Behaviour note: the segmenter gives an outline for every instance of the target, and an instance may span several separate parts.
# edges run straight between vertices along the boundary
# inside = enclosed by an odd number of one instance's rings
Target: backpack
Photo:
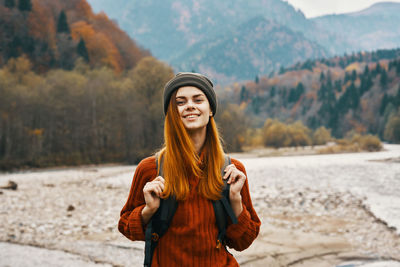
[[[177,208],[178,204],[174,196],[172,196],[166,199],[160,199],[160,206],[157,211],[150,220],[145,231],[145,252],[144,267],[151,267],[152,257],[156,246],[157,246],[159,238],[165,234]],[[216,219],[216,223],[218,228],[218,232],[216,248],[220,249],[223,245],[225,248],[225,236],[228,219],[228,216],[233,224],[237,224],[237,219],[230,204],[229,195],[230,186],[224,179],[224,184],[220,199],[212,202]],[[158,175],[163,177],[163,158],[158,162],[159,155],[156,153],[156,164],[159,171]],[[221,175],[224,176],[224,170],[231,162],[230,157],[225,154],[225,161],[221,171]],[[159,162],[161,166],[157,166]]]

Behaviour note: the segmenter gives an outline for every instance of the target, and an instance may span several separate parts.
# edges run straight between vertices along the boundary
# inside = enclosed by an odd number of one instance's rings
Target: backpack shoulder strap
[[[228,216],[233,224],[237,224],[237,219],[234,213],[230,204],[229,198],[230,186],[225,179],[224,184],[220,199],[213,201],[214,212],[215,214],[218,231],[217,242],[216,247],[219,248],[223,245],[227,224],[227,218]],[[231,160],[229,156],[225,154],[225,162],[221,170],[221,178],[225,173],[224,171],[227,166],[231,164]]]
[[[230,218],[232,222],[232,223],[236,224],[237,223],[237,219],[234,213],[230,204],[230,199],[229,195],[230,191],[230,184],[227,183],[227,180],[224,180],[224,187],[222,192],[222,196],[221,200],[223,205],[224,205],[225,210]],[[223,167],[221,170],[221,174],[222,176],[226,173],[224,171],[227,166],[231,164],[231,158],[227,155],[225,153],[225,162]]]
[[[145,252],[144,267],[150,267],[155,248],[157,246],[159,238],[163,236],[168,229],[178,205],[178,204],[174,196],[172,196],[166,199],[160,199],[160,206],[156,213],[153,215],[148,224],[145,231]],[[155,155],[156,159],[156,166],[158,171],[157,176],[163,176],[163,158],[160,158],[159,152]]]

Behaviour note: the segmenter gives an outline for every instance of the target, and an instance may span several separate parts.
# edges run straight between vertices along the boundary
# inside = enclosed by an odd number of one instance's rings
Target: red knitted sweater
[[[178,202],[178,207],[167,232],[161,237],[153,255],[152,266],[174,267],[179,266],[191,266],[195,267],[206,266],[239,266],[235,259],[224,247],[216,249],[216,242],[218,231],[213,206],[211,201],[199,195],[197,191],[198,178],[190,177],[189,181],[191,190],[188,199]],[[145,205],[143,190],[144,185],[155,178],[157,174],[155,157],[151,156],[141,161],[137,167],[134,175],[128,199],[120,214],[119,231],[131,240],[144,240],[145,227],[142,222],[141,212]],[[230,247],[240,251],[248,248],[258,234],[261,223],[252,205],[247,179],[241,191],[243,210],[238,219],[238,223],[228,225],[226,233],[226,243]],[[246,174],[243,164],[237,160],[232,159],[232,163],[241,171]]]

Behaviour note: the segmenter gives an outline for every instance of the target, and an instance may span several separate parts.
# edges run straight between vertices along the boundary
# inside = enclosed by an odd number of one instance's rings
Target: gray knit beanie
[[[180,72],[165,85],[163,94],[164,100],[163,104],[164,110],[164,114],[167,114],[168,106],[173,92],[181,87],[186,86],[193,86],[198,88],[203,91],[209,102],[214,117],[217,109],[217,101],[215,92],[213,88],[213,83],[205,76],[201,74],[197,73],[184,72]]]

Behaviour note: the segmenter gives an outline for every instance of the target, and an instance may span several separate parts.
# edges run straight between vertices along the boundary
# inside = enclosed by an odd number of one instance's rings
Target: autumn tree
[[[132,87],[127,93],[123,102],[127,109],[133,111],[132,116],[127,118],[126,128],[127,126],[127,142],[128,158],[133,161],[150,153],[162,145],[164,115],[161,101],[164,84],[173,77],[173,72],[171,68],[164,63],[152,57],[147,57],[142,59],[134,69],[128,74],[132,82]],[[132,153],[136,150],[136,154]]]
[[[331,136],[331,131],[327,129],[323,126],[320,127],[314,131],[312,139],[313,143],[313,145],[323,145],[330,141],[332,137]]]
[[[216,120],[218,125],[221,130],[222,139],[224,140],[224,144],[227,151],[231,152],[238,151],[242,151],[242,147],[245,142],[246,131],[248,127],[248,121],[244,112],[235,104],[221,103],[219,110],[222,112],[218,112],[216,116]]]
[[[291,146],[296,146],[294,147],[300,146],[304,146],[311,145],[312,142],[310,136],[311,131],[306,126],[305,127],[301,121],[296,121],[296,122],[287,126],[287,132],[289,143],[286,145]]]
[[[269,146],[277,148],[287,146],[290,142],[287,131],[287,129],[286,125],[282,123],[275,119],[267,119],[265,123],[264,122],[263,133],[264,145],[268,147]]]

